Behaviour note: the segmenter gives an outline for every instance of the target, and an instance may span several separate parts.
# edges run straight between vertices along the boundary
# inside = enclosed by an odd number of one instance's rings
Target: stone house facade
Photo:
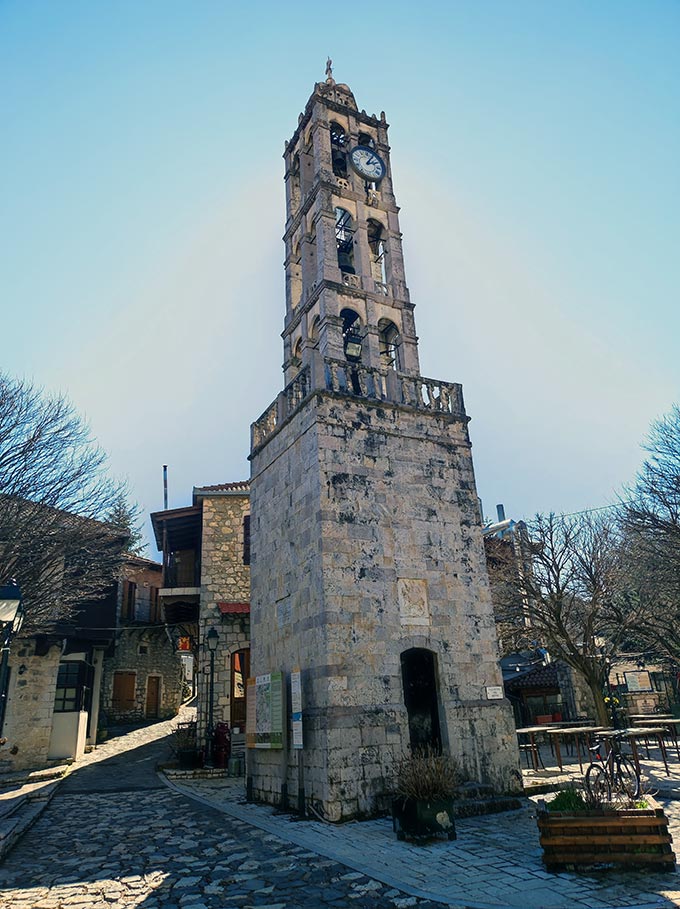
[[[115,619],[116,587],[114,583],[101,599],[83,603],[72,620],[59,623],[48,632],[15,637],[10,651],[7,708],[3,732],[7,742],[0,752],[0,765],[6,769],[20,770],[40,767],[51,761],[77,760],[84,753],[86,746],[96,743],[104,655],[113,643]]]
[[[124,564],[116,595],[116,632],[114,644],[104,659],[100,699],[100,725],[173,717],[177,713],[183,697],[183,675],[181,662],[174,642],[165,625],[160,604],[159,593],[162,581],[162,568],[160,564],[138,556],[129,556]]]
[[[245,738],[246,707],[245,702],[245,682],[249,674],[250,650],[250,558],[249,545],[250,499],[248,482],[238,482],[194,489],[194,499],[202,503],[202,525],[199,642],[205,642],[209,629],[214,628],[219,633],[219,645],[215,660],[213,684],[213,723],[229,722],[235,746],[241,746]],[[205,733],[208,716],[210,673],[210,656],[205,646],[200,646],[197,666],[199,683],[203,689],[203,696],[199,698],[199,736]]]
[[[9,678],[8,707],[2,735],[7,741],[4,747],[0,749],[0,769],[5,770],[21,770],[44,766],[48,760],[55,701],[55,693],[62,648],[60,643],[54,642],[47,646],[37,638],[33,636],[26,638],[18,637],[14,639],[9,659],[10,674]]]
[[[154,513],[151,517],[158,547],[163,553],[164,573],[160,599],[169,627],[189,641],[195,662],[198,729],[199,742],[204,742],[209,724],[211,667],[212,662],[212,724],[228,723],[232,731],[232,743],[238,749],[244,747],[246,715],[245,681],[249,675],[250,649],[250,511],[249,484],[245,481],[194,488],[191,506]],[[211,628],[218,633],[218,645],[212,661],[206,641]]]

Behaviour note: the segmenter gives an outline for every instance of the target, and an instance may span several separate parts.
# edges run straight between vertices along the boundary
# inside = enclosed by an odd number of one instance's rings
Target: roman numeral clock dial
[[[357,146],[352,149],[349,156],[351,165],[357,174],[367,181],[374,182],[378,182],[382,180],[386,173],[386,165],[380,156],[370,148],[366,146]]]

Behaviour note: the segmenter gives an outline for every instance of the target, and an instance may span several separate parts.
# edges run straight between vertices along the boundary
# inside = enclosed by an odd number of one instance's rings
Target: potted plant
[[[187,722],[178,724],[173,733],[173,750],[177,758],[180,769],[193,769],[198,765],[197,733],[196,722]]]
[[[393,828],[399,840],[445,834],[450,841],[456,838],[454,818],[454,796],[459,777],[456,765],[451,757],[434,748],[425,747],[412,750],[410,754],[403,757],[397,764],[397,794],[392,803]]]
[[[549,871],[562,869],[567,865],[611,864],[633,866],[651,866],[668,869],[675,866],[675,855],[672,850],[672,837],[668,830],[668,820],[662,810],[649,795],[633,801],[620,796],[616,802],[604,802],[585,798],[581,792],[572,787],[560,790],[551,802],[539,801],[537,817],[544,863]]]

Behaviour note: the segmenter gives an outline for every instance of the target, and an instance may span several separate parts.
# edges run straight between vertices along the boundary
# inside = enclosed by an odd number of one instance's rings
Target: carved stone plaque
[[[420,579],[398,579],[398,598],[401,625],[424,626],[429,626],[431,622],[428,603],[427,590],[427,581]]]

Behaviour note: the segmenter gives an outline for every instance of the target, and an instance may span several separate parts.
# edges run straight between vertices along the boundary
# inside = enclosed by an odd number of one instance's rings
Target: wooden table
[[[628,717],[630,720],[637,721],[654,721],[662,719],[669,719],[673,718],[673,714],[663,714],[643,714],[635,715],[629,714]]]
[[[534,770],[538,772],[539,766],[539,761],[541,764],[540,754],[535,739],[536,734],[541,733],[545,733],[552,727],[547,724],[516,728],[517,735],[528,735],[530,743],[530,748]]]
[[[609,737],[615,735],[619,735],[624,739],[630,742],[632,755],[638,774],[641,773],[638,749],[636,740],[650,735],[656,737],[658,742],[667,775],[671,776],[669,771],[665,746],[663,738],[666,731],[662,726],[644,726],[640,727],[633,727],[622,730],[608,730],[602,733],[602,737]],[[647,746],[647,756],[649,760],[649,751]]]
[[[561,754],[560,740],[561,736],[574,736],[574,739],[581,772],[583,772],[583,763],[581,755],[581,736],[593,733],[602,733],[607,727],[597,726],[580,726],[547,727],[545,730],[554,741],[555,749],[555,754],[560,771],[563,771],[563,766]]]
[[[673,739],[678,757],[680,761],[680,748],[678,738],[678,728],[680,725],[680,718],[675,718],[663,715],[659,718],[655,719],[650,718],[637,721],[637,725],[641,728],[647,728],[651,726],[658,726],[663,727],[669,732]]]

